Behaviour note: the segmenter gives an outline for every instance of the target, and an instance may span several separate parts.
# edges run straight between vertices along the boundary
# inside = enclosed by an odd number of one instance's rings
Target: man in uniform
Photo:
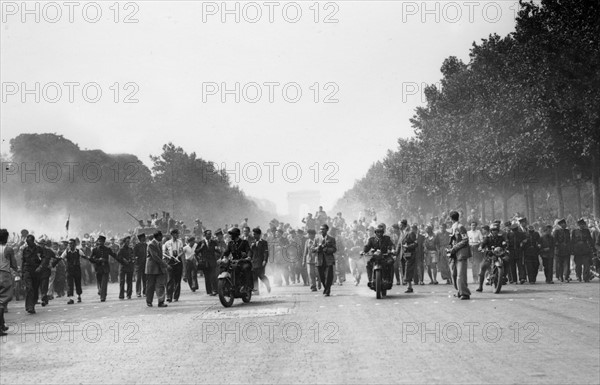
[[[370,237],[363,249],[363,253],[367,253],[371,251],[381,253],[379,254],[387,255],[385,262],[387,265],[383,272],[388,276],[384,279],[393,281],[393,268],[394,260],[391,252],[394,246],[390,237],[384,234],[385,230],[382,226],[378,226],[375,230],[375,237]],[[368,278],[368,287],[373,289],[373,265],[370,256],[366,266]]]
[[[165,289],[167,269],[167,264],[163,259],[162,245],[161,244],[163,236],[161,231],[157,230],[153,235],[153,239],[148,246],[147,251],[148,251],[145,272],[147,279],[146,302],[148,307],[152,307],[152,304],[155,292],[158,300],[158,307],[167,307],[168,305],[164,303],[165,299]]]
[[[119,263],[119,284],[120,286],[119,299],[124,299],[125,293],[126,290],[127,299],[131,299],[133,288],[133,276],[135,268],[136,259],[130,246],[130,237],[127,236],[121,240],[122,245],[117,255],[117,259]],[[127,289],[125,290],[125,283],[127,285]]]
[[[337,251],[335,238],[327,234],[329,230],[327,223],[320,226],[320,236],[316,239],[315,246],[313,246],[313,252],[317,252],[317,260],[316,265],[318,269],[320,279],[323,284],[324,290],[323,294],[326,296],[330,296],[330,292],[334,277],[335,253]]]
[[[135,268],[136,286],[136,291],[137,297],[141,297],[146,295],[146,284],[145,267],[146,263],[147,251],[146,235],[143,233],[137,235],[138,243],[134,247]]]
[[[87,258],[80,249],[76,248],[76,239],[69,239],[68,249],[65,249],[60,258],[66,262],[67,282],[68,287],[67,290],[67,296],[69,299],[67,304],[74,304],[74,300],[72,298],[74,294],[74,287],[78,297],[77,302],[81,302],[82,287],[81,286],[81,267],[80,258]]]
[[[179,238],[179,231],[175,227],[170,233],[172,238],[163,245],[163,257],[166,261],[169,267],[168,269],[167,288],[167,302],[178,301],[180,295],[183,270],[183,247],[184,247],[183,243]]]
[[[41,274],[43,267],[49,266],[50,260],[50,256],[46,253],[42,247],[38,246],[35,242],[35,237],[30,233],[26,238],[26,244],[22,251],[22,259],[21,274],[26,287],[26,296],[25,307],[27,312],[31,314],[35,314],[35,304],[37,303],[41,280]]]
[[[579,282],[589,282],[590,272],[590,262],[594,253],[594,242],[590,231],[587,227],[586,221],[582,218],[577,221],[578,229],[574,229],[571,233],[571,248],[573,252],[577,278]]]
[[[111,256],[116,259],[116,255],[110,248],[105,245],[106,237],[102,235],[100,235],[97,240],[97,246],[92,251],[90,261],[95,265],[97,286],[98,286],[98,293],[101,302],[106,302],[107,289],[110,271],[110,267],[109,260]]]
[[[487,252],[491,252],[497,247],[506,248],[507,244],[505,240],[499,233],[500,230],[498,224],[493,224],[490,229],[490,235],[487,237],[485,237],[479,247],[480,250],[483,251],[483,261],[480,267],[479,280],[479,287],[475,290],[482,293],[483,289],[483,282],[484,282],[486,273],[491,267],[492,258],[487,256]],[[506,275],[506,269],[504,274]],[[503,280],[506,277],[502,277]]]
[[[239,261],[236,267],[236,275],[241,278],[240,281],[245,283],[240,289],[240,293],[245,293],[252,290],[253,286],[252,267],[252,262],[248,260],[250,250],[250,246],[246,240],[241,239],[240,235],[241,233],[239,229],[234,227],[227,231],[231,238],[231,239],[228,243],[224,253],[223,254],[223,258],[231,256],[233,260],[237,260]]]
[[[271,290],[269,279],[265,275],[265,269],[268,262],[269,254],[269,249],[267,241],[261,238],[262,232],[260,228],[255,228],[252,230],[253,234],[253,239],[250,245],[250,256],[252,260],[252,273],[254,280],[254,290],[256,294],[260,294],[259,291],[258,279],[260,279],[265,285],[269,294]]]

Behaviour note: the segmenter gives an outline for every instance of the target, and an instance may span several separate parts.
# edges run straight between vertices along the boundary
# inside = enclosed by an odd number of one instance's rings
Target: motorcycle
[[[244,281],[240,279],[237,268],[238,264],[244,260],[221,259],[219,263],[220,269],[220,273],[218,277],[218,294],[221,304],[225,307],[232,307],[235,298],[242,298],[244,303],[248,303],[251,301],[252,293],[252,287],[246,287],[246,292],[242,294],[241,290],[244,286]]]
[[[376,292],[376,298],[381,299],[387,295],[387,291],[392,289],[393,286],[392,273],[390,266],[386,261],[391,255],[387,253],[381,253],[379,250],[374,252],[372,250],[367,253],[361,253],[361,256],[370,256],[370,262],[373,267],[372,276],[373,282],[370,288]]]
[[[497,247],[492,250],[487,251],[486,257],[491,259],[491,272],[489,276],[489,280],[495,294],[499,294],[503,285],[506,279],[505,275],[504,266],[504,261],[508,259],[508,252],[501,247]]]

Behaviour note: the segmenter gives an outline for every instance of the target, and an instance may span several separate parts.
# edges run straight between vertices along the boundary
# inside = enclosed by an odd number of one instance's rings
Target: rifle
[[[136,222],[137,223],[139,223],[139,220],[137,218],[127,211],[126,212],[127,214],[133,218]]]

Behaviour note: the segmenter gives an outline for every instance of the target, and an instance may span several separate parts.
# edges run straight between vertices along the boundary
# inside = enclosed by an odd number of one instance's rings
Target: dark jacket
[[[145,270],[145,274],[149,275],[150,274],[158,275],[162,274],[166,274],[167,270],[167,263],[163,259],[162,245],[155,239],[148,245],[147,252],[147,257]]]
[[[110,273],[109,257],[111,256],[116,259],[116,255],[111,249],[104,245],[100,245],[92,249],[92,253],[90,257],[90,262],[94,263],[96,272],[99,273]]]
[[[585,228],[583,229],[576,229],[572,230],[571,235],[571,250],[575,256],[589,256],[593,254],[594,248],[594,243],[589,229]]]
[[[317,255],[317,259],[316,266],[330,266],[335,265],[335,255],[334,255],[337,250],[335,238],[329,235],[324,236],[323,238],[320,234],[316,239]]]
[[[259,269],[263,267],[263,262],[268,261],[269,255],[269,249],[268,242],[263,239],[257,240],[259,241],[252,240],[252,242],[250,245],[250,254],[249,254],[252,259],[252,265],[253,269]]]
[[[555,244],[555,256],[569,256],[571,253],[571,238],[570,233],[568,229],[562,229],[561,227],[557,227],[553,230],[552,234]]]

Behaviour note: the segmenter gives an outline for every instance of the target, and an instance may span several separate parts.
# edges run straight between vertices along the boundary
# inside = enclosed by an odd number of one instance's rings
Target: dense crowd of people
[[[241,290],[252,290],[255,295],[260,293],[260,289],[271,291],[271,279],[275,286],[290,285],[303,285],[314,291],[323,289],[323,295],[330,296],[332,284],[343,285],[349,273],[355,286],[360,284],[363,274],[367,273],[368,287],[372,285],[372,267],[367,254],[376,251],[386,254],[389,267],[389,279],[397,285],[406,285],[406,294],[414,291],[413,285],[424,285],[426,276],[430,285],[442,283],[454,286],[460,299],[470,299],[466,273],[471,266],[473,281],[481,292],[490,266],[485,254],[490,245],[502,245],[507,252],[506,281],[511,284],[535,284],[539,269],[543,270],[545,283],[571,282],[573,268],[578,282],[588,282],[600,272],[596,255],[600,247],[600,222],[582,218],[570,229],[566,219],[556,219],[552,225],[540,223],[529,224],[527,218],[515,216],[512,221],[484,223],[472,213],[462,224],[460,212],[443,213],[426,223],[409,224],[405,218],[389,226],[378,222],[374,210],[367,210],[355,220],[347,222],[340,211],[332,219],[320,206],[315,214],[309,213],[297,228],[273,219],[264,231],[258,226],[251,228],[246,217],[241,223],[210,230],[198,219],[191,230],[182,222],[174,220],[165,212],[161,218],[156,214],[128,233],[108,240],[104,234],[87,234],[66,240],[54,241],[44,236],[38,238],[26,229],[11,238],[7,229],[0,229],[0,295],[1,333],[5,333],[4,315],[9,300],[25,298],[25,311],[35,315],[35,305],[48,306],[51,300],[67,296],[67,305],[82,301],[83,287],[95,284],[101,302],[106,301],[109,282],[119,282],[119,300],[131,299],[133,295],[146,298],[147,306],[152,307],[155,293],[160,307],[169,306],[164,302],[178,302],[184,281],[192,292],[199,290],[198,275],[203,275],[206,295],[217,296],[217,279],[220,259],[230,257],[243,259],[247,262],[242,275],[249,281]],[[236,253],[241,244],[244,252]]]

